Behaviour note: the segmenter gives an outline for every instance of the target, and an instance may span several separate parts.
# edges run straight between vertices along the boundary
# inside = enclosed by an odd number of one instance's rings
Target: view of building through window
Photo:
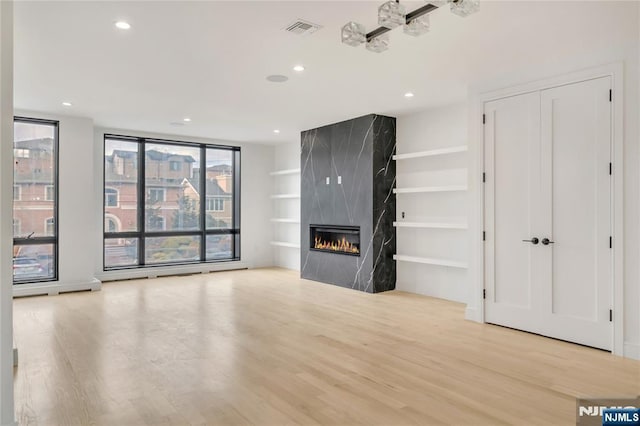
[[[14,245],[13,254],[13,269],[14,283],[21,283],[52,280],[57,279],[57,229],[56,225],[57,211],[57,145],[58,123],[49,121],[16,118],[14,126],[14,159],[13,220]]]
[[[239,194],[234,188],[239,172],[239,149],[232,147],[213,147],[203,144],[174,143],[136,138],[110,136],[105,138],[104,224],[105,238],[104,262],[105,269],[161,264],[239,259],[239,215],[235,208]]]

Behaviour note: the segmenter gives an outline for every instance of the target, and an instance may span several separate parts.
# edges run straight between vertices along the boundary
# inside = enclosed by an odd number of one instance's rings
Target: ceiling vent
[[[322,28],[320,25],[312,23],[311,22],[298,19],[286,27],[285,30],[290,33],[301,36],[307,36],[312,34]]]

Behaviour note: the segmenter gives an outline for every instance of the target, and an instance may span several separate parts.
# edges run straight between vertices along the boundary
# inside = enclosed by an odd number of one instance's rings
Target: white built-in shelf
[[[273,218],[272,217],[271,222],[282,223],[300,224],[300,220],[299,219],[287,218]]]
[[[275,171],[268,173],[272,176],[277,176],[290,175],[299,174],[301,171],[301,169],[290,169],[286,170],[281,170]]]
[[[458,261],[440,259],[428,258],[416,257],[397,254],[393,256],[394,260],[399,261],[432,265],[441,266],[460,268],[466,269],[468,266],[466,263]]]
[[[417,228],[424,228],[447,229],[468,229],[468,225],[466,223],[444,222],[437,221],[423,222],[411,222],[397,221],[392,223],[394,227]]]
[[[400,188],[394,188],[392,192],[396,194],[407,193],[420,193],[443,192],[448,192],[467,191],[467,185],[450,185],[448,186],[436,186],[422,187]]]
[[[437,156],[456,153],[462,152],[466,152],[468,150],[467,146],[456,146],[454,147],[444,148],[425,151],[411,153],[399,154],[394,155],[393,158],[395,160],[401,160],[418,158],[425,157]]]
[[[271,198],[274,199],[295,199],[300,198],[300,194],[274,194],[276,195],[271,195]]]
[[[269,243],[272,244],[270,245],[284,247],[300,249],[300,245],[295,243],[283,242],[277,241],[273,241]]]

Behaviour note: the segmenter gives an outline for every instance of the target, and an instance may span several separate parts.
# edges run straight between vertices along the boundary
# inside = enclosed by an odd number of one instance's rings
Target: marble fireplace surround
[[[372,293],[394,290],[396,280],[396,268],[393,256],[396,250],[396,237],[393,225],[396,215],[396,200],[393,191],[396,176],[395,163],[392,159],[396,143],[396,118],[371,114],[362,117],[302,132],[301,156],[301,274],[303,278]],[[311,250],[310,225],[339,226],[355,226],[360,228],[360,256]]]

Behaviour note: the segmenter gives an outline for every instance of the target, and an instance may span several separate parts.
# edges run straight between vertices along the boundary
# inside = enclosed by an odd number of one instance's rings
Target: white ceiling
[[[592,49],[611,49],[611,28],[638,6],[627,2],[482,2],[480,13],[462,19],[444,8],[431,13],[432,31],[419,39],[404,35],[401,29],[393,30],[390,51],[378,54],[340,44],[340,27],[350,19],[363,23],[369,30],[376,26],[376,10],[380,2],[281,1],[173,2],[93,2],[69,1],[17,2],[15,9],[15,108],[92,117],[99,126],[242,141],[273,143],[298,140],[300,131],[370,113],[398,115],[425,108],[465,101],[468,86]],[[312,36],[300,37],[284,32],[283,28],[299,17],[324,26]],[[291,79],[285,84],[268,83],[264,78],[270,74],[286,74]],[[115,30],[113,23],[121,19],[132,23],[131,31]],[[181,128],[168,124],[189,116],[193,122]],[[304,64],[306,71],[300,74],[291,71],[294,64]],[[405,2],[410,10],[425,3]],[[411,100],[402,96],[407,90],[416,93]],[[70,109],[61,106],[62,100],[74,103]]]

